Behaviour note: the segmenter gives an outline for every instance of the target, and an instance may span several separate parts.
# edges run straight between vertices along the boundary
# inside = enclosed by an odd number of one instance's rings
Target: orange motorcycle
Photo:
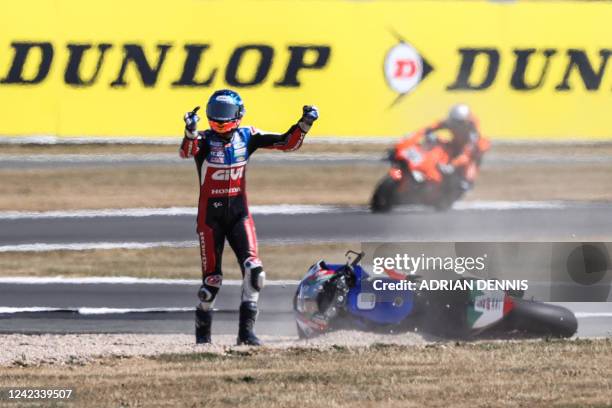
[[[444,169],[449,167],[451,159],[443,142],[440,142],[435,134],[430,134],[423,138],[420,134],[416,134],[401,144],[401,151],[396,147],[389,151],[388,159],[391,163],[391,167],[385,177],[379,182],[371,199],[370,207],[373,212],[389,212],[395,204],[406,204],[430,206],[442,211],[451,207],[453,203],[459,199],[468,188],[461,185],[462,181],[458,174],[445,174]],[[468,171],[476,171],[477,167],[475,163],[468,166]]]

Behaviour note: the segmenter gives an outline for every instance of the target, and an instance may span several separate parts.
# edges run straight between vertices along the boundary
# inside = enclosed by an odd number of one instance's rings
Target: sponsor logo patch
[[[242,178],[244,173],[244,166],[242,167],[233,168],[227,169],[223,169],[217,170],[213,173],[211,177],[213,180],[220,181],[238,180]]]
[[[211,146],[211,150],[209,156],[209,160],[207,161],[214,163],[225,163],[225,154],[224,150],[222,146]]]
[[[241,192],[241,188],[239,187],[231,187],[233,188],[213,189],[212,188],[211,193],[214,194],[218,195],[229,194],[236,194]]]
[[[223,157],[213,156],[211,155],[208,160],[210,163],[223,164],[225,163],[225,158]]]
[[[398,93],[400,97],[414,90],[418,85],[433,69],[412,45],[400,39],[399,43],[390,49],[386,55],[384,63],[384,71],[386,80],[389,87],[394,91]]]
[[[228,95],[220,95],[215,98],[216,101],[227,103],[233,103],[234,101],[232,97]]]
[[[219,288],[221,286],[222,282],[222,277],[223,276],[214,274],[215,275],[210,275],[204,279],[204,283],[205,285]]]

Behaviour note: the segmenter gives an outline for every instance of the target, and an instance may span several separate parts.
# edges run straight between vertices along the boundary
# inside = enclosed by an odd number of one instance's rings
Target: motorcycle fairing
[[[390,278],[376,277],[372,279],[359,265],[354,268],[356,277],[355,282],[355,286],[350,289],[347,296],[347,303],[346,307],[348,312],[355,317],[360,317],[376,323],[385,324],[398,324],[408,317],[412,313],[414,304],[414,295],[411,291],[405,290],[397,290],[393,291],[389,290],[382,291],[374,289],[373,284],[374,280],[385,282],[396,282],[398,281]]]
[[[472,329],[477,330],[492,326],[500,321],[510,312],[512,304],[510,298],[504,291],[498,290],[471,290],[469,296],[469,300],[467,311],[467,324]]]

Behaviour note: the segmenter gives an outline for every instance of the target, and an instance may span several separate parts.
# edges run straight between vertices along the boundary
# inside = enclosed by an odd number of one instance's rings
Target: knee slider
[[[244,263],[244,274],[243,287],[242,302],[257,302],[259,297],[260,290],[264,287],[265,281],[265,274],[260,260],[256,258],[249,258]]]
[[[258,292],[264,287],[265,283],[265,272],[263,269],[261,261],[257,258],[250,258],[245,261],[244,265],[245,269],[245,283],[248,283],[254,290]]]
[[[214,274],[208,276],[204,279],[203,283],[200,287],[198,293],[198,298],[200,299],[200,303],[198,307],[202,310],[209,310],[213,307],[215,299],[220,288],[222,283],[222,279],[221,275]]]

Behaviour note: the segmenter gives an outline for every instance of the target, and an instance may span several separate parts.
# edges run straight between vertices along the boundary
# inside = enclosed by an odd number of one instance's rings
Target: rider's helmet
[[[447,120],[449,126],[457,125],[458,126],[463,126],[471,124],[472,120],[472,115],[471,110],[469,106],[465,104],[457,104],[452,106],[449,112]]]
[[[457,104],[452,106],[446,120],[446,124],[453,134],[453,144],[463,145],[467,143],[476,135],[474,125],[474,119],[470,107],[465,104]]]
[[[227,89],[223,89],[213,93],[209,99],[207,104],[206,113],[211,129],[218,133],[224,134],[230,132],[238,127],[245,112],[244,104],[241,97],[237,92]]]
[[[330,305],[331,301],[329,280],[335,276],[335,271],[328,269],[322,261],[321,261],[311,267],[302,281],[301,281],[295,296],[294,309],[298,330],[300,337],[309,337],[324,332],[328,328],[329,318],[325,313]]]

